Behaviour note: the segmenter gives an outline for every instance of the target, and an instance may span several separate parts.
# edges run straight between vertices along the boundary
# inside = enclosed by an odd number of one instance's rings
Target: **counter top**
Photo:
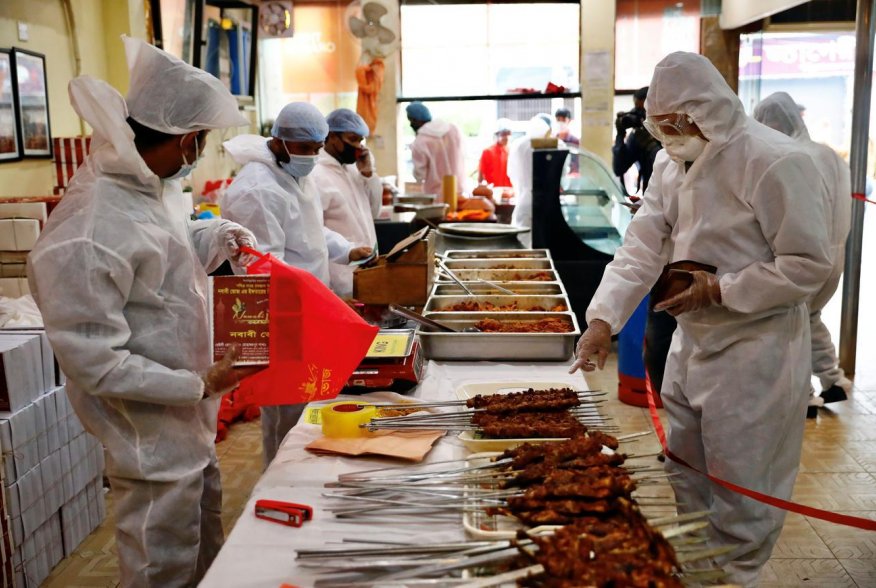
[[[318,456],[307,452],[304,447],[321,436],[320,427],[300,422],[287,436],[275,459],[257,483],[245,509],[227,538],[224,546],[200,586],[208,588],[232,587],[277,588],[284,583],[304,587],[313,585],[318,576],[311,570],[296,566],[295,549],[340,546],[343,538],[390,538],[412,542],[432,542],[464,539],[461,521],[410,521],[380,525],[367,525],[340,521],[324,510],[327,499],[321,496],[326,482],[335,481],[339,474],[373,468],[397,466],[407,463],[391,459]],[[408,396],[425,401],[456,400],[456,390],[461,384],[474,381],[489,382],[539,381],[562,382],[581,390],[588,389],[583,375],[568,375],[569,362],[539,363],[441,362],[429,361],[422,381]],[[314,519],[300,528],[287,527],[255,518],[253,512],[256,499],[274,499],[308,504],[314,508]],[[439,439],[424,462],[463,458],[469,453],[453,434]],[[339,400],[355,398],[341,396]]]

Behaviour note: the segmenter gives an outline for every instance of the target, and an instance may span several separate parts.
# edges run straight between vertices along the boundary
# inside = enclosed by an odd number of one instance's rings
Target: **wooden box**
[[[388,254],[379,258],[376,265],[358,269],[354,272],[353,295],[356,300],[366,304],[381,305],[396,304],[408,306],[424,306],[431,290],[434,277],[434,234],[425,234],[406,245],[406,240],[401,242]]]

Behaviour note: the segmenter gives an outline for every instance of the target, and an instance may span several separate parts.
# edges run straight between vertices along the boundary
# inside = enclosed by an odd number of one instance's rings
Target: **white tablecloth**
[[[322,508],[326,503],[324,483],[336,480],[339,474],[365,469],[401,465],[405,462],[389,459],[316,456],[303,448],[322,434],[319,427],[301,422],[290,431],[276,457],[256,485],[246,507],[200,586],[205,587],[225,587],[278,588],[283,582],[302,587],[313,586],[316,576],[312,571],[296,566],[295,549],[330,547],[340,549],[342,538],[386,538],[424,542],[462,539],[464,535],[460,521],[441,523],[412,521],[406,524],[371,525],[347,523],[336,519]],[[569,363],[519,364],[502,364],[482,362],[462,363],[429,362],[422,382],[409,396],[426,401],[456,399],[455,391],[461,384],[469,382],[514,382],[531,381],[562,382],[581,390],[587,389],[583,376],[567,374]],[[256,499],[272,499],[308,504],[314,508],[314,519],[298,529],[254,518],[253,512]],[[468,453],[456,437],[449,434],[437,442],[425,462],[462,458]]]

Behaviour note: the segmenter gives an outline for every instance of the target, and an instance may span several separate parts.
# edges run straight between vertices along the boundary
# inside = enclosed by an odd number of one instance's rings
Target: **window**
[[[402,4],[401,10],[402,95],[409,97],[426,97],[447,96],[451,87],[454,96],[470,96],[503,94],[517,88],[530,88],[541,93],[550,81],[576,92],[579,86],[580,36],[580,9],[577,3],[536,3],[532,4]]]
[[[435,117],[452,122],[460,129],[465,139],[465,166],[472,186],[476,181],[478,162],[482,151],[494,142],[495,124],[498,118],[510,118],[515,137],[521,135],[531,117],[539,113],[553,114],[560,107],[570,108],[575,118],[580,118],[580,5],[575,1],[515,3],[485,2],[424,3],[419,0],[403,1],[400,8],[401,54],[401,95],[398,122],[400,149],[398,167],[402,181],[413,180],[409,146],[414,137],[403,108],[411,99],[424,99]],[[549,83],[565,87],[565,94],[552,96],[542,94]],[[526,90],[530,96],[516,100],[514,90]]]
[[[616,0],[615,88],[619,91],[631,91],[649,85],[655,66],[666,55],[675,51],[686,51],[698,53],[700,49],[700,0],[688,0],[681,2],[669,0]]]

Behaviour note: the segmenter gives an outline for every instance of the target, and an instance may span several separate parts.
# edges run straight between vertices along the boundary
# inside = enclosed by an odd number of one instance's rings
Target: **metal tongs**
[[[441,332],[480,332],[480,329],[474,326],[466,327],[460,330],[451,327],[445,324],[435,321],[402,306],[391,304],[389,307],[389,311],[400,316],[416,321],[420,324]]]
[[[439,259],[436,259],[436,262],[440,270],[446,274],[459,286],[470,296],[476,295],[447,267],[443,260]]]

